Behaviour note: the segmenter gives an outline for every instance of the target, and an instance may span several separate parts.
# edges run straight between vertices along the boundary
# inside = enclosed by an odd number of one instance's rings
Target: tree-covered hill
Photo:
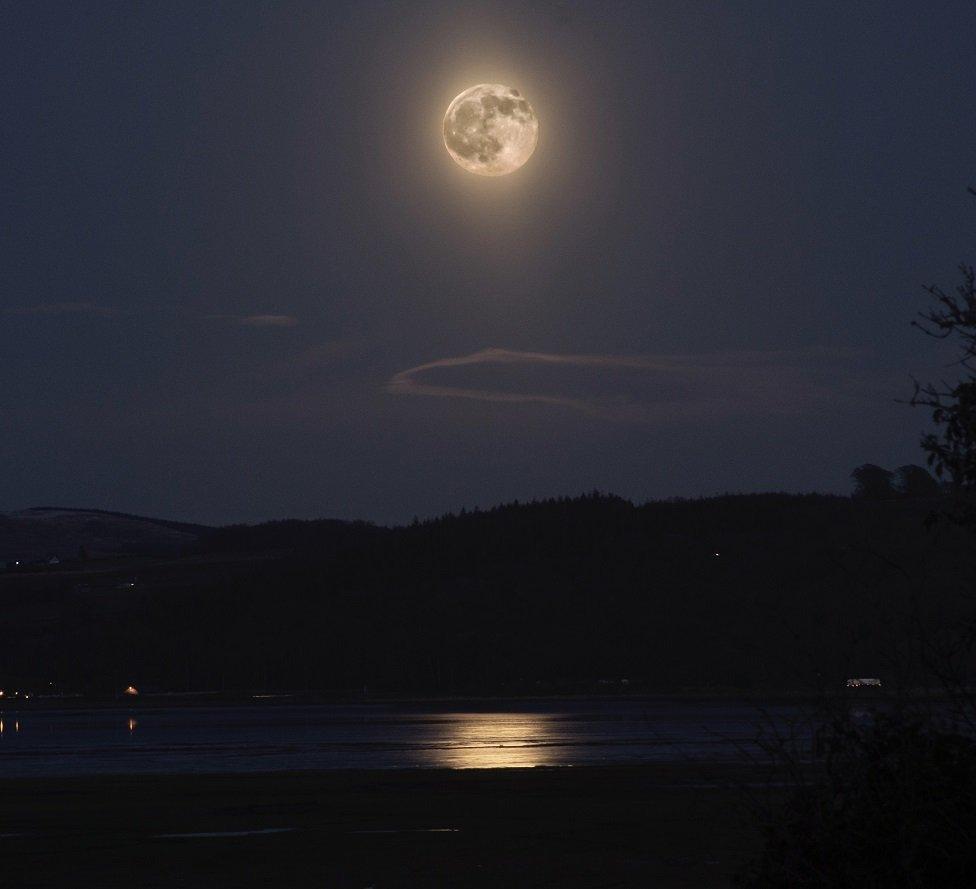
[[[386,530],[362,523],[294,522],[203,531],[193,556],[143,567],[133,589],[97,575],[7,579],[0,589],[5,614],[0,647],[0,674],[25,682],[53,681],[67,688],[109,689],[130,683],[166,690],[357,689],[396,693],[532,692],[589,688],[704,689],[794,689],[841,682],[850,675],[881,675],[895,682],[891,656],[906,649],[921,627],[935,631],[952,623],[959,612],[967,542],[948,522],[923,527],[939,500],[870,501],[828,496],[773,494],[634,504],[616,497],[596,495],[506,506]],[[899,658],[898,672],[912,671],[910,659]]]

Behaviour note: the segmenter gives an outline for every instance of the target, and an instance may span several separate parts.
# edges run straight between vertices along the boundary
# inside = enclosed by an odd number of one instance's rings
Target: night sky
[[[847,492],[855,464],[920,462],[925,414],[895,402],[911,394],[910,375],[937,377],[949,357],[909,326],[929,283],[955,284],[957,262],[974,258],[976,169],[976,4],[971,2],[479,3],[2,3],[0,12],[0,511],[44,504],[94,507],[211,522],[323,516],[392,522],[504,501],[608,490],[633,499],[771,490]],[[453,164],[441,141],[441,118],[454,95],[479,82],[508,83],[529,98],[541,123],[538,149],[524,168],[508,177],[480,178]]]

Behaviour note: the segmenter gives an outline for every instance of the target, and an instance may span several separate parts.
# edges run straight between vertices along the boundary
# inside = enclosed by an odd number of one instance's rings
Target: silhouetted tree
[[[857,711],[846,700],[825,709],[823,723],[811,752],[787,738],[765,747],[774,763],[784,768],[791,791],[781,806],[760,814],[765,841],[762,852],[739,877],[737,885],[751,889],[795,889],[822,887],[873,889],[934,889],[972,884],[976,861],[976,697],[971,690],[976,622],[963,622],[947,645],[930,641],[920,621],[915,642],[925,674],[912,677],[915,685],[936,679],[944,694],[936,707],[927,710],[909,695],[886,702],[894,713]],[[932,336],[962,340],[961,379],[955,383],[917,385],[911,403],[929,406],[939,431],[925,436],[921,443],[938,477],[949,477],[964,507],[952,517],[975,530],[976,450],[976,271],[963,265],[963,282],[952,295],[935,287],[927,288],[937,305],[916,324]],[[860,496],[871,497],[890,485],[891,472],[866,464],[853,472]],[[933,480],[921,467],[905,466],[898,469],[899,487],[903,495],[919,488],[931,490]],[[967,546],[957,566],[971,569],[972,546]],[[926,597],[940,588],[930,576],[925,586]]]
[[[913,498],[932,498],[941,495],[941,489],[936,479],[924,467],[913,464],[909,464],[899,467],[896,471],[895,487],[902,496]]]
[[[766,848],[737,878],[735,885],[747,889],[932,889],[970,885],[976,864],[976,744],[969,736],[941,730],[929,719],[880,714],[869,722],[860,721],[847,710],[841,710],[818,733],[815,751],[820,775],[817,781],[800,781],[782,808],[774,811],[762,825]],[[791,752],[793,765],[800,764]]]
[[[855,483],[854,496],[865,499],[876,500],[892,499],[897,495],[893,485],[894,473],[874,464],[864,464],[852,470],[851,477]]]
[[[961,264],[962,281],[952,293],[935,286],[925,288],[935,300],[935,307],[921,314],[921,320],[913,323],[929,335],[941,339],[952,339],[960,343],[962,351],[958,364],[962,374],[954,384],[947,382],[920,384],[916,381],[912,404],[931,407],[934,422],[941,430],[923,437],[922,445],[937,476],[948,478],[961,502],[955,518],[965,524],[976,524],[976,374],[976,270],[972,265]],[[970,193],[976,196],[976,190],[969,188]]]

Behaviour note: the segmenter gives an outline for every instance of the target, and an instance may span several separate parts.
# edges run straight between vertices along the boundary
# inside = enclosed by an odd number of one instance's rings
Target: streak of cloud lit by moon
[[[438,359],[395,373],[384,386],[389,394],[462,399],[505,404],[538,404],[560,406],[607,419],[643,422],[662,422],[676,418],[732,416],[763,411],[779,414],[793,414],[801,405],[811,407],[825,400],[822,366],[826,360],[848,365],[863,357],[858,349],[829,349],[819,348],[676,355],[562,354],[490,348],[466,355]],[[544,366],[593,370],[612,384],[610,389],[601,395],[537,389],[501,389],[425,379],[429,373],[461,368],[503,366]],[[627,373],[632,375],[629,383],[614,393],[613,379],[623,385]],[[838,381],[833,392],[845,391]]]

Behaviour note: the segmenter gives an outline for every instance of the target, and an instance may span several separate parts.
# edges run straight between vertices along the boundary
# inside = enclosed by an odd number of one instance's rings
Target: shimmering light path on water
[[[451,707],[440,705],[249,706],[96,710],[37,710],[3,713],[5,729],[0,736],[0,775],[8,777],[46,775],[280,771],[318,769],[489,768],[623,764],[688,760],[737,760],[749,748],[763,716],[753,705],[726,702],[596,701],[499,702],[490,712],[476,705]],[[780,707],[767,710],[765,715],[784,725],[801,717],[798,707]]]

